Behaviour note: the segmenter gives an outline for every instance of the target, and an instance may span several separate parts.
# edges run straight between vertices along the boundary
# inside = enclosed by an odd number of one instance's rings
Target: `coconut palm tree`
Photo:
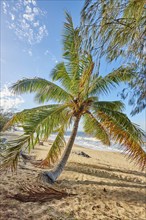
[[[57,162],[63,147],[65,148],[59,161],[55,167],[47,172],[42,173],[42,177],[47,181],[52,183],[55,182],[63,170],[65,166],[73,146],[75,138],[77,134],[79,123],[82,117],[84,132],[98,139],[106,145],[110,145],[110,140],[111,138],[121,145],[131,158],[135,159],[143,168],[146,161],[146,155],[141,146],[143,133],[137,126],[132,123],[122,111],[124,107],[123,103],[119,101],[99,101],[99,95],[104,93],[106,94],[120,82],[130,80],[134,73],[131,68],[127,68],[121,67],[114,71],[103,77],[96,74],[96,69],[92,57],[88,52],[81,50],[82,39],[78,28],[74,28],[71,16],[66,13],[66,21],[64,25],[64,31],[63,40],[64,50],[63,57],[65,61],[56,65],[51,74],[53,80],[58,82],[58,84],[41,78],[25,78],[15,83],[12,87],[13,91],[18,94],[22,94],[28,92],[30,93],[35,92],[35,100],[40,103],[44,103],[53,100],[59,104],[44,105],[31,109],[27,109],[14,115],[12,119],[6,124],[5,129],[13,124],[20,123],[24,130],[24,134],[15,140],[8,142],[9,147],[7,148],[2,167],[9,167],[16,169],[19,156],[22,149],[27,149],[31,150],[38,143],[40,139],[47,139],[52,132],[56,132],[57,135],[45,159],[41,162],[41,166],[48,166],[53,163]],[[64,136],[65,132],[70,125],[72,125],[72,132],[67,144],[65,142]]]

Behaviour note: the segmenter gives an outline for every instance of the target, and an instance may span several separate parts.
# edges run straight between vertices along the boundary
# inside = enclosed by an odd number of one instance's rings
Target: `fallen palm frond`
[[[38,184],[25,183],[20,185],[23,192],[17,193],[18,194],[7,195],[8,198],[10,198],[18,200],[22,202],[43,202],[48,201],[54,199],[60,199],[64,197],[66,197],[71,195],[73,194],[69,194],[63,191],[59,191],[55,189],[48,186],[37,183]]]

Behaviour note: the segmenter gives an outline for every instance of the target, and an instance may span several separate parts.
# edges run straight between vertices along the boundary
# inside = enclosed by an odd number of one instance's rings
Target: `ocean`
[[[88,135],[83,132],[79,131],[77,134],[75,141],[75,145],[76,144],[85,148],[88,148],[96,150],[106,151],[119,152],[123,152],[124,148],[122,147],[118,144],[114,143],[115,142],[111,140],[111,146],[107,146],[105,145],[100,141],[95,138],[92,137]],[[66,142],[69,138],[71,134],[71,132],[69,131],[67,133],[66,131],[65,137]],[[50,140],[54,140],[56,136],[56,134],[52,134],[49,138]],[[142,147],[146,152],[146,145]]]
[[[111,144],[110,146],[104,145],[101,141],[96,139],[91,136],[88,135],[81,131],[78,131],[77,135],[75,139],[75,144],[81,146],[85,148],[88,148],[96,150],[106,151],[119,152],[123,152],[125,149],[118,144],[111,140]],[[66,143],[70,137],[71,133],[71,131],[67,131],[65,134],[65,137]],[[56,134],[52,134],[48,139],[52,141],[55,140],[56,136]],[[142,147],[146,153],[146,137],[144,140],[144,145]],[[18,127],[17,132],[23,133],[23,130],[19,128]]]

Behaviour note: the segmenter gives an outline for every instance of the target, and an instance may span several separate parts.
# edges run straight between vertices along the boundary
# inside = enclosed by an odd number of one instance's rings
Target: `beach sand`
[[[0,197],[0,219],[5,220],[9,219],[12,220],[16,219],[23,220],[96,220],[145,220],[146,218],[145,202],[146,190],[145,186],[146,176],[144,171],[140,171],[138,167],[125,158],[125,156],[119,153],[102,151],[97,151],[76,146],[74,146],[67,164],[64,171],[57,181],[53,186],[59,190],[63,190],[69,193],[75,194],[76,195],[66,197],[59,200],[53,199],[51,201],[43,202],[29,202],[25,203],[12,199],[6,197],[7,194],[16,193],[20,192],[21,184],[27,183],[31,184],[42,170],[33,166],[34,165],[27,163],[25,166],[21,161],[21,166],[18,167],[17,173],[13,174],[9,172],[1,174]],[[36,155],[36,159],[43,159],[48,151],[48,147],[49,143],[45,142],[44,146],[38,146],[32,151],[32,155]],[[87,158],[76,154],[80,151],[83,151],[91,157]]]

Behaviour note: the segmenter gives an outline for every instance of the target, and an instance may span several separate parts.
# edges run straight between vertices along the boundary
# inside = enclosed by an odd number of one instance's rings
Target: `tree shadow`
[[[120,187],[127,188],[133,188],[142,189],[146,189],[145,185],[127,184],[129,183],[114,183],[102,181],[98,182],[99,181],[85,180],[78,180],[74,181],[70,180],[66,181],[68,180],[63,180],[64,183],[68,183],[69,185],[69,181],[72,185],[80,184],[85,185],[95,185],[102,186],[107,187],[105,186],[109,187],[107,186],[117,187],[122,188]],[[57,181],[57,183],[60,183],[60,181]]]
[[[67,188],[68,185],[70,191],[75,188],[75,192],[79,197],[81,194],[86,195],[91,195],[91,196],[96,194],[99,199],[105,199],[109,201],[112,200],[110,201],[123,202],[134,202],[144,204],[146,203],[145,191],[139,191],[138,189],[143,190],[141,189],[145,189],[145,186],[136,185],[132,184],[120,183],[112,183],[101,181],[100,182],[89,180],[81,181],[83,180],[69,180],[63,179],[63,181],[61,180],[56,182],[56,184],[60,186],[61,184],[61,188]],[[79,187],[80,184],[85,186],[84,190],[80,191],[82,188]],[[132,188],[136,188],[136,190],[131,190]],[[95,186],[96,184],[97,188],[96,190]],[[99,186],[104,186],[102,187],[97,187]],[[87,190],[86,188],[87,185]],[[110,188],[113,187],[115,188]],[[94,184],[94,188],[93,186]],[[86,190],[86,194],[85,192]]]
[[[146,174],[135,171],[127,171],[114,168],[111,168],[100,166],[76,163],[70,162],[72,163],[68,163],[68,164],[65,168],[65,170],[70,171],[76,172],[84,174],[93,176],[102,178],[106,178],[116,180],[128,182],[131,182],[137,184],[143,184],[145,183],[140,183],[142,182],[138,179],[133,178],[135,177],[129,176],[129,174],[133,174],[133,175],[137,176],[137,175],[141,177],[146,177]],[[124,176],[123,178],[120,174],[118,174],[112,172],[118,172],[122,174],[128,174],[128,176]]]

